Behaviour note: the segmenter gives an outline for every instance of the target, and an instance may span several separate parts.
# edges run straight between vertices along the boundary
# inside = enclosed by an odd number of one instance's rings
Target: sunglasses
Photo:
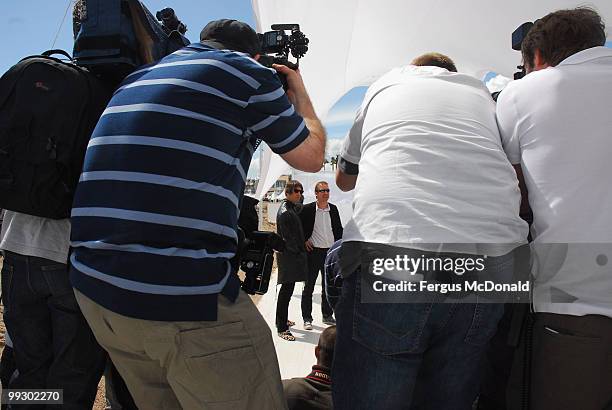
[[[294,189],[293,193],[294,192],[295,193],[299,193],[301,194],[305,191],[298,189]]]
[[[330,189],[320,189],[315,192],[320,192],[329,193],[330,191]]]

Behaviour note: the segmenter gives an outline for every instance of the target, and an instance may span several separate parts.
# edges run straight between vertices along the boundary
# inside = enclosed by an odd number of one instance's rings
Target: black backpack
[[[38,216],[59,219],[69,217],[74,193],[83,164],[84,154],[92,131],[111,97],[112,90],[85,69],[49,56],[58,53],[70,57],[65,51],[51,50],[42,55],[24,58],[0,78],[0,208]]]

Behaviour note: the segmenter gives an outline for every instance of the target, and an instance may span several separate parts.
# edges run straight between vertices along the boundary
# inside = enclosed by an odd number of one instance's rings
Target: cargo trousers
[[[98,341],[108,352],[113,362],[126,383],[138,407],[142,409],[287,409],[283,393],[278,362],[269,327],[249,297],[242,290],[234,304],[220,294],[217,321],[181,322],[166,322],[145,320],[123,316],[106,309],[75,290],[77,300]]]

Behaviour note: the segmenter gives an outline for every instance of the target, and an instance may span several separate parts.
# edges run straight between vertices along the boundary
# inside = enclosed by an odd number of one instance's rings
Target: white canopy
[[[491,70],[511,78],[521,60],[520,53],[511,49],[511,33],[521,24],[541,17],[552,11],[584,5],[594,7],[608,23],[612,23],[612,0],[596,0],[590,3],[582,3],[576,0],[511,0],[501,1],[479,0],[436,0],[424,1],[402,0],[252,0],[258,32],[269,31],[272,23],[297,23],[310,40],[309,51],[300,62],[301,71],[318,114],[323,120],[333,104],[348,91],[357,86],[367,85],[392,67],[408,64],[413,58],[426,52],[435,51],[446,54],[454,60],[459,71],[482,77]],[[278,157],[271,162],[280,161]]]
[[[270,30],[271,23],[297,23],[310,40],[309,52],[300,63],[303,76],[318,113],[322,118],[341,96],[354,87],[368,84],[392,67],[407,64],[412,58],[429,51],[437,51],[448,55],[454,59],[459,71],[479,76],[492,71],[511,77],[520,61],[520,53],[511,49],[511,33],[522,23],[536,19],[554,10],[588,4],[597,9],[607,22],[612,23],[612,0],[597,0],[589,4],[573,0],[509,0],[503,1],[477,0],[438,0],[424,1],[402,0],[252,0],[259,32]]]
[[[272,153],[272,151],[267,147],[262,147],[260,162],[260,177],[254,197],[260,200],[265,196],[269,189],[276,181],[280,175],[289,173],[291,167],[277,155]]]

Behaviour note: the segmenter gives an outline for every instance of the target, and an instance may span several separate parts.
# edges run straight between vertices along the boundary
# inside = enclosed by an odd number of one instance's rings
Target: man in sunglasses
[[[286,199],[282,202],[277,214],[277,232],[285,242],[285,249],[278,253],[278,282],[281,286],[278,296],[276,312],[276,325],[279,337],[288,341],[294,341],[295,338],[288,328],[296,323],[288,321],[288,309],[296,282],[307,281],[307,259],[302,225],[298,214],[302,211],[303,191],[303,185],[297,180],[290,180],[285,187]]]
[[[337,207],[329,202],[330,191],[328,183],[324,181],[316,182],[315,189],[316,201],[305,205],[300,215],[305,236],[305,247],[308,254],[308,277],[302,293],[301,307],[305,330],[312,330],[312,295],[319,273],[323,271],[327,252],[334,242],[342,237],[343,229]],[[331,325],[335,324],[332,309],[327,300],[325,286],[322,286],[322,294],[321,309],[324,324]]]

